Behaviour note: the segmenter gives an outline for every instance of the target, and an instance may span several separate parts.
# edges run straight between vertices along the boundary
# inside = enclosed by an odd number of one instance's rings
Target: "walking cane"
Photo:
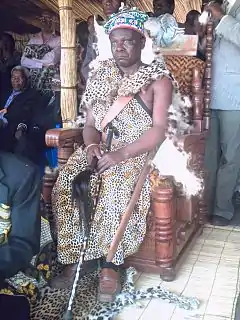
[[[151,165],[152,160],[155,153],[153,154],[149,154],[146,161],[144,166],[140,174],[133,193],[131,198],[126,209],[126,210],[122,216],[120,224],[115,234],[109,249],[106,260],[108,262],[112,262],[113,259],[117,251],[120,242],[123,237],[132,213],[141,193],[142,188],[147,177],[150,171]]]
[[[97,163],[97,158],[94,158],[90,166],[86,170],[82,172],[74,179],[73,184],[74,188],[72,195],[72,200],[76,200],[78,208],[79,208],[80,222],[83,222],[85,235],[84,238],[83,245],[80,252],[80,256],[72,288],[68,304],[67,310],[62,320],[73,320],[72,305],[75,297],[76,289],[80,274],[82,264],[84,260],[84,256],[87,248],[88,239],[90,231],[90,222],[93,217],[93,214],[96,209],[95,205],[95,210],[92,210],[89,188],[90,178],[96,167]],[[116,128],[112,126],[111,121],[106,127],[107,132],[106,147],[106,152],[110,152],[111,150],[112,141],[113,137],[117,138],[119,134]],[[100,192],[102,179],[100,178],[98,197]],[[98,201],[97,197],[96,205],[97,205]],[[89,204],[91,209],[89,211]]]

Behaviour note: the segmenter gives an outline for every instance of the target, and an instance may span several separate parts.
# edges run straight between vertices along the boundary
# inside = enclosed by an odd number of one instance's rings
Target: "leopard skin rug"
[[[51,289],[48,285],[49,279],[62,271],[62,266],[57,262],[55,246],[53,244],[49,223],[43,216],[41,227],[41,249],[38,255],[33,258],[31,266],[26,272],[21,272],[7,281],[8,286],[4,289],[0,290],[1,293],[8,294],[25,294],[29,299],[31,307],[31,320],[65,320],[64,316],[67,309],[71,290],[69,289]],[[153,287],[145,289],[137,289],[134,285],[134,278],[137,273],[135,269],[131,267],[122,271],[121,277],[122,285],[122,292],[118,295],[113,303],[101,303],[97,301],[98,275],[100,269],[96,266],[95,271],[82,276],[79,280],[77,285],[75,298],[72,306],[73,320],[110,320],[116,315],[123,311],[124,308],[132,305],[136,305],[141,308],[143,300],[154,298],[160,299],[176,305],[179,307],[189,311],[198,309],[200,302],[196,299],[178,295],[167,290],[162,286]]]
[[[186,310],[194,310],[199,308],[199,302],[197,299],[180,296],[165,289],[164,287],[160,286],[144,289],[136,289],[134,286],[134,277],[137,271],[131,267],[130,268],[122,272],[122,284],[123,290],[113,303],[100,303],[96,300],[98,283],[98,271],[94,271],[93,273],[86,275],[80,279],[76,290],[76,294],[72,308],[73,314],[73,319],[80,320],[111,320],[115,316],[121,312],[124,308],[132,305],[136,305],[141,308],[141,301],[146,299],[157,298],[174,304]],[[66,289],[62,290],[57,290],[46,287],[42,289],[40,298],[36,303],[32,305],[31,316],[31,320],[63,320],[67,308],[70,290]]]

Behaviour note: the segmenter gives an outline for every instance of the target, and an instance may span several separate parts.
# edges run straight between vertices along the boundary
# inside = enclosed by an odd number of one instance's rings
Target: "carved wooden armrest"
[[[204,132],[198,133],[193,133],[181,136],[180,138],[179,136],[175,142],[175,143],[180,149],[185,151],[186,152],[193,152],[196,150],[197,153],[199,153],[199,145],[205,144],[207,133],[205,130]]]
[[[193,133],[179,137],[176,143],[177,143],[178,147],[183,150],[187,153],[191,155],[190,159],[188,164],[190,169],[194,171],[198,176],[204,177],[204,168],[203,161],[204,163],[205,146],[207,134],[207,131],[204,131],[200,133]]]
[[[82,133],[83,129],[78,128],[62,129],[56,128],[58,129],[52,129],[48,130],[45,136],[45,140],[46,144],[48,147],[52,147],[63,148],[68,145],[74,145],[75,143],[80,145],[83,144],[83,138]]]

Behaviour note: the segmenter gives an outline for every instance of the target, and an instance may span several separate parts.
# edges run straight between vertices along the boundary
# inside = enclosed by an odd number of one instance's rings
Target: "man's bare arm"
[[[168,117],[168,109],[172,102],[172,91],[173,89],[171,80],[165,77],[161,79],[156,81],[152,85],[153,92],[154,96],[153,105],[153,127],[142,135],[139,139],[123,148],[122,151],[124,154],[124,158],[127,159],[132,158],[144,153],[148,152],[152,150],[159,145],[164,141],[167,127]]]

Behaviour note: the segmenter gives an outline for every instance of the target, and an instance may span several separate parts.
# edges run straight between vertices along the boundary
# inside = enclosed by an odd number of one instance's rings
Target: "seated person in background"
[[[12,36],[13,35],[11,35],[7,33],[3,33],[0,40],[0,107],[4,103],[7,97],[8,92],[11,88],[11,71],[13,67],[20,64],[21,55],[15,50],[15,42]]]
[[[19,64],[21,59],[21,56],[19,52],[15,50],[15,41],[12,35],[8,33],[3,33],[0,41],[1,42],[0,49],[0,69],[4,68],[4,67],[8,66],[12,67]]]
[[[60,36],[55,36],[53,28],[53,19],[55,18],[53,14],[48,12],[43,12],[41,19],[42,27],[42,31],[32,37],[26,46],[21,60],[21,65],[30,69],[31,81],[31,86],[36,89],[49,96],[51,96],[51,79],[55,74],[59,72],[59,66],[61,54],[61,43]]]
[[[17,297],[3,295],[1,294],[16,293],[13,287],[18,286],[17,281],[17,273],[26,269],[35,254],[39,253],[40,243],[40,232],[41,228],[39,210],[40,188],[40,178],[38,170],[34,165],[19,158],[12,154],[0,151],[0,312],[6,316],[2,318],[11,320],[30,319],[26,316],[29,312],[27,302]],[[14,311],[19,313],[17,318],[13,317],[14,310],[5,310],[6,304],[9,300],[11,307],[15,306],[18,300],[22,307]],[[15,280],[11,277],[16,277]]]
[[[90,32],[91,29],[86,21],[82,21],[77,25],[77,29],[76,33],[77,35],[77,39],[78,45],[80,45],[83,50],[81,56],[78,56],[78,59],[82,62],[84,59],[86,55],[87,46],[88,44],[88,39],[89,35],[92,31]]]
[[[0,149],[6,151],[15,153],[28,158],[32,161],[38,164],[44,149],[45,141],[44,135],[46,130],[38,125],[38,117],[39,113],[38,109],[42,111],[43,100],[40,94],[34,89],[30,88],[28,80],[29,75],[29,71],[25,68],[21,66],[18,66],[12,69],[11,75],[12,91],[9,93],[8,98],[3,106],[0,106],[0,133],[1,137],[0,144]]]
[[[146,12],[146,14],[150,17],[154,17],[155,16],[153,12]]]
[[[199,36],[198,49],[197,54],[197,58],[202,59],[200,60],[205,60],[205,54],[204,56],[205,47],[205,43],[206,39],[204,37],[204,29],[201,25],[199,21],[199,18],[201,14],[196,10],[190,10],[186,16],[186,20],[185,23],[183,27],[185,28],[185,34],[190,35],[197,35]]]
[[[96,53],[93,45],[95,41],[94,33],[94,29],[91,20],[90,21],[90,33],[89,35],[87,49],[85,58],[82,67],[81,71],[85,81],[87,81],[89,72],[89,66],[92,61],[96,58]],[[102,6],[104,14],[107,18],[114,13],[118,12],[119,9],[121,5],[122,0],[102,0]],[[103,22],[102,20],[101,23]]]
[[[91,28],[86,21],[82,21],[84,22],[79,23],[77,27],[77,87],[78,101],[78,105],[80,104],[81,98],[85,88],[86,83],[85,79],[82,74],[82,67],[87,51],[88,41],[90,34],[94,34]]]
[[[61,83],[60,78],[58,75],[54,75],[56,76],[52,79],[51,87],[53,92],[53,95],[49,102],[47,106],[44,110],[45,110],[44,115],[44,119],[45,127],[49,129],[52,128],[56,128],[57,125],[62,126],[61,111],[61,104],[60,106],[61,100],[60,102],[61,94]]]
[[[155,17],[157,17],[164,14],[168,13],[172,15],[173,15],[175,8],[175,1],[173,0],[153,0],[153,9]]]
[[[175,14],[174,13],[175,7],[175,0],[153,0],[153,7],[154,15],[155,17],[159,17],[159,16],[167,13],[171,15]],[[182,25],[184,24],[179,23],[178,22],[178,27],[181,28],[185,27]]]
[[[196,10],[192,10],[188,12],[186,16],[186,20],[184,25],[185,29],[185,34],[192,35],[197,35],[199,31],[200,27],[199,18],[201,13]]]

